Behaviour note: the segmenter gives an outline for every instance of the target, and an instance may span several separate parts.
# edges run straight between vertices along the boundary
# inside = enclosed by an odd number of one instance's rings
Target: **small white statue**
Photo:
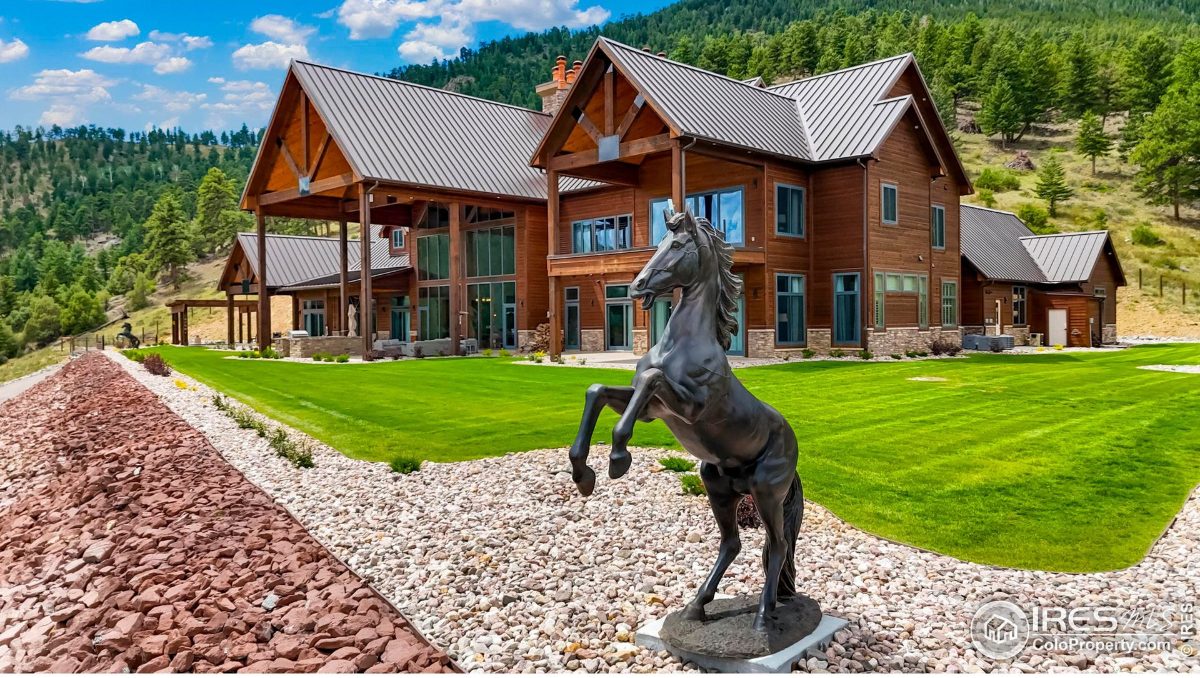
[[[348,335],[350,337],[358,337],[358,327],[357,310],[355,304],[349,304],[347,309],[348,327],[349,328]]]

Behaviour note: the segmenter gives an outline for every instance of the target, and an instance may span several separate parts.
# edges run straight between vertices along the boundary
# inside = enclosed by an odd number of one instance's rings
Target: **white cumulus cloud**
[[[254,69],[273,69],[286,67],[292,59],[309,59],[307,47],[302,44],[282,44],[272,41],[262,43],[245,45],[239,48],[233,53],[232,58],[235,66],[241,70]]]
[[[191,60],[185,57],[172,57],[159,62],[154,67],[154,72],[161,75],[178,73],[187,70],[192,64]]]
[[[280,43],[297,44],[303,44],[316,31],[314,27],[303,25],[287,17],[276,14],[268,14],[254,19],[250,25],[250,29]]]
[[[210,78],[209,81],[219,85],[224,97],[219,101],[201,103],[199,107],[209,113],[206,125],[211,128],[221,128],[232,122],[242,122],[248,120],[260,120],[270,113],[274,105],[275,95],[271,88],[264,82],[248,80],[235,80],[229,81],[219,78]]]
[[[457,55],[460,49],[472,41],[470,25],[445,18],[437,24],[418,24],[406,34],[404,41],[398,46],[398,52],[405,60],[413,63],[426,62],[436,59],[450,59]]]
[[[108,88],[116,84],[113,80],[101,75],[90,69],[82,69],[75,71],[67,69],[47,69],[36,73],[34,83],[10,91],[11,99],[28,101],[49,100],[59,103],[78,105],[112,100]]]
[[[29,53],[29,48],[23,41],[15,37],[12,41],[6,41],[0,38],[0,63],[10,63],[25,58]]]
[[[187,112],[206,101],[209,96],[205,93],[197,93],[183,90],[175,91],[151,85],[143,85],[142,91],[132,97],[135,101],[141,101],[160,106],[165,110],[174,113]]]
[[[68,104],[52,104],[48,109],[43,112],[39,119],[39,125],[51,126],[56,125],[63,127],[67,127],[77,125],[85,120],[82,108]]]
[[[100,23],[89,30],[86,35],[87,40],[109,42],[122,40],[140,34],[140,29],[136,23],[128,19]]]
[[[612,13],[597,4],[584,9],[579,9],[579,0],[461,0],[457,5],[457,9],[477,22],[493,20],[502,22],[521,30],[538,31],[557,26],[566,26],[572,28],[584,27],[600,23],[607,20]]]
[[[350,38],[356,40],[391,36],[402,22],[431,18],[438,15],[443,4],[443,0],[344,0],[338,11],[338,22],[350,29]]]
[[[83,58],[103,63],[124,64],[154,64],[169,57],[172,49],[167,45],[151,42],[142,42],[131,48],[123,47],[116,47],[107,45],[95,47],[81,54]]]
[[[206,36],[195,36],[185,33],[173,33],[156,30],[152,30],[149,35],[151,40],[163,42],[181,42],[187,51],[212,47],[214,43],[210,37]]]

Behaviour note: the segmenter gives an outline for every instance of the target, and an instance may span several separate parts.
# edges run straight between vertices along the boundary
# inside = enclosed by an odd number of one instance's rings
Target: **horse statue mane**
[[[718,341],[724,350],[729,349],[733,335],[737,334],[739,327],[736,317],[737,309],[737,302],[742,290],[742,281],[732,271],[734,248],[724,240],[723,236],[711,223],[708,219],[691,215],[690,210],[668,216],[668,225],[688,218],[695,226],[696,232],[702,232],[708,240],[718,265],[717,277],[720,287],[717,308],[718,321],[717,325]]]

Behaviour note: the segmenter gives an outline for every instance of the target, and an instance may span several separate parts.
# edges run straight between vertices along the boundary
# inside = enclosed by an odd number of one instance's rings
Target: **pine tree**
[[[146,308],[149,304],[148,297],[156,290],[153,281],[144,273],[139,272],[136,276],[132,287],[127,298],[127,311],[134,311]]]
[[[1069,40],[1065,48],[1065,60],[1062,87],[1062,108],[1070,117],[1076,117],[1089,110],[1095,110],[1100,102],[1099,73],[1095,53],[1080,35],[1076,35]]]
[[[1134,44],[1123,53],[1121,63],[1121,85],[1123,102],[1128,110],[1137,112],[1153,110],[1157,106],[1170,82],[1171,70],[1171,53],[1165,40],[1154,31],[1143,33]]]
[[[205,252],[215,252],[231,243],[235,234],[231,229],[235,226],[222,216],[226,211],[237,208],[237,198],[233,181],[218,167],[208,169],[197,190],[195,225],[198,245]]]
[[[103,305],[98,298],[81,287],[77,286],[71,290],[61,311],[60,321],[64,334],[74,335],[89,331],[104,323],[105,317]]]
[[[167,191],[160,197],[145,225],[146,235],[146,253],[154,270],[160,271],[167,268],[170,281],[175,289],[179,290],[180,280],[180,269],[192,260],[191,230],[175,192]]]
[[[1008,81],[1002,78],[996,82],[981,103],[977,119],[981,129],[986,135],[1000,134],[1003,148],[1009,142],[1013,141],[1024,125],[1017,100]]]
[[[1200,199],[1200,83],[1186,90],[1173,87],[1164,97],[1155,112],[1148,117],[1140,127],[1141,139],[1131,155],[1131,160],[1139,166],[1136,185],[1139,192],[1152,204],[1172,205],[1174,218],[1179,221],[1181,203]]]
[[[1107,155],[1112,146],[1112,139],[1105,133],[1103,123],[1099,117],[1091,112],[1085,113],[1081,120],[1075,141],[1077,150],[1082,154],[1091,159],[1092,169],[1092,174],[1096,175],[1096,167],[1097,157]]]
[[[1037,173],[1038,179],[1035,190],[1037,196],[1047,201],[1048,210],[1051,217],[1056,217],[1058,203],[1063,202],[1073,196],[1073,191],[1066,182],[1064,169],[1061,162],[1053,152],[1043,162]]]

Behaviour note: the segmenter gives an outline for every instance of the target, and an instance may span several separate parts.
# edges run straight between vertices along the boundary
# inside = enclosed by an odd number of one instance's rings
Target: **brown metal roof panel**
[[[334,238],[267,234],[267,288],[278,288],[291,286],[329,275],[339,275],[340,262],[338,240]],[[409,265],[407,255],[392,256],[388,239],[373,236],[371,260],[373,269],[401,268]],[[238,240],[250,262],[252,270],[258,273],[258,238],[256,233],[238,233]],[[348,240],[348,270],[355,271],[360,270],[361,256],[360,240]]]

